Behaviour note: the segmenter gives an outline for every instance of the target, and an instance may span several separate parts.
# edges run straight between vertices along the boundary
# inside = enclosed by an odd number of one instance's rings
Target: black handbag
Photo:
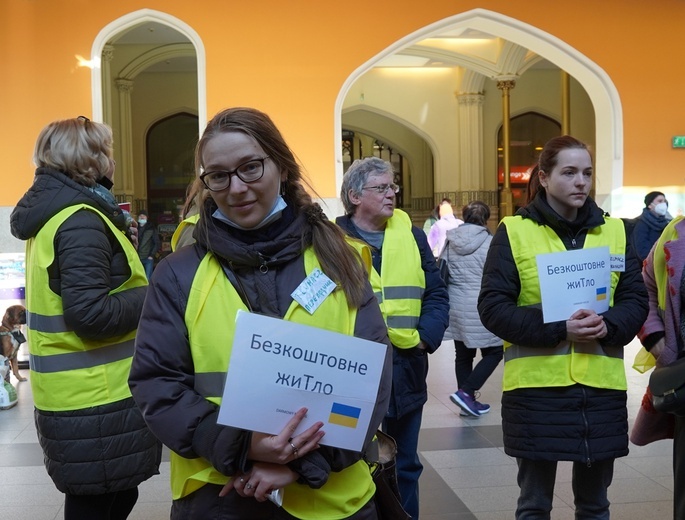
[[[364,456],[371,469],[371,473],[376,489],[374,498],[379,520],[411,520],[410,515],[403,509],[398,487],[396,469],[396,456],[397,448],[395,440],[390,436],[379,430],[376,433],[376,439],[373,444],[377,451],[372,457]]]
[[[438,270],[439,268],[441,278],[447,287],[449,280],[449,265],[448,261],[449,257],[449,253],[448,248],[450,242],[446,241],[442,253],[437,261]]]
[[[679,416],[685,416],[685,358],[681,358],[666,366],[655,368],[650,376],[649,385],[652,395],[652,403],[655,409],[660,412],[670,413]]]

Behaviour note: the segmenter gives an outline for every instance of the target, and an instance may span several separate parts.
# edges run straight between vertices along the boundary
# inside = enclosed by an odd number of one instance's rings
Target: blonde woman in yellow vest
[[[153,432],[171,449],[172,519],[260,519],[293,520],[376,519],[375,487],[361,453],[327,446],[321,421],[297,436],[291,433],[305,414],[302,409],[279,435],[268,435],[216,424],[230,355],[237,311],[246,310],[388,344],[387,332],[360,256],[304,189],[302,170],[278,129],[267,115],[252,108],[232,108],[218,113],[208,124],[198,144],[196,155],[199,218],[194,231],[196,242],[169,255],[156,268],[148,292],[136,342],[136,352],[130,378],[131,390]],[[311,315],[292,299],[291,293],[318,267],[338,286]],[[370,442],[386,411],[391,386],[391,359],[389,349],[366,442]],[[283,504],[280,508],[266,497],[275,489],[283,489]]]
[[[125,520],[135,504],[138,496],[137,485],[157,473],[161,455],[161,445],[147,427],[131,396],[128,383],[136,330],[146,292],[147,281],[143,267],[131,242],[128,216],[120,210],[110,190],[113,184],[112,134],[110,128],[84,117],[52,122],[41,131],[35,147],[34,160],[37,167],[33,185],[18,203],[11,217],[11,230],[15,237],[26,241],[26,302],[31,384],[34,398],[36,428],[47,470],[59,490],[65,494],[64,518],[68,520],[95,519]]]
[[[404,508],[414,520],[419,519],[419,480],[423,467],[418,455],[418,444],[423,406],[427,400],[428,355],[434,352],[440,345],[448,323],[449,301],[446,287],[441,278],[432,252],[422,230],[413,225],[409,215],[396,207],[396,196],[400,187],[394,183],[394,172],[390,163],[377,157],[354,160],[342,179],[341,198],[346,214],[335,221],[348,235],[368,243],[372,250],[373,269],[371,280],[388,326],[388,334],[393,346],[393,386],[388,413],[383,422],[383,431],[395,438],[398,447],[397,460],[398,485]]]
[[[626,383],[622,348],[633,339],[647,316],[647,298],[637,258],[626,237],[622,220],[608,217],[589,196],[593,174],[592,158],[585,144],[567,135],[549,140],[539,156],[539,190],[534,199],[514,216],[504,218],[492,241],[485,265],[478,307],[482,322],[489,330],[504,340],[504,371],[502,413],[505,452],[517,460],[520,492],[516,512],[516,519],[549,519],[553,500],[557,461],[573,462],[573,488],[576,519],[609,519],[607,491],[613,476],[614,459],[628,454]],[[589,309],[579,309],[565,321],[544,323],[536,258],[540,254],[601,247],[607,245],[614,260],[608,291],[609,310],[601,314]]]

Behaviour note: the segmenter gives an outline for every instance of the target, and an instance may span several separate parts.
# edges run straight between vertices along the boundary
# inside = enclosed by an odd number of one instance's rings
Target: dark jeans
[[[99,495],[75,495],[65,494],[64,520],[124,520],[128,517],[134,506],[138,498],[138,488],[131,488],[133,489]]]
[[[557,461],[535,461],[527,459],[517,458],[519,468],[517,480],[520,490],[515,520],[549,520],[552,506],[557,465]],[[573,462],[572,488],[574,494],[575,514],[575,520],[609,520],[609,502],[607,496],[607,490],[612,481],[613,475],[614,459],[598,462],[593,462],[589,468],[586,463]]]
[[[223,497],[219,497],[219,493],[223,486],[210,484],[206,484],[196,491],[181,499],[173,501],[170,518],[174,520],[203,520],[207,519],[218,520],[297,520],[297,518],[291,515],[281,507],[277,506],[270,501],[259,502],[253,498],[243,498],[234,491]],[[348,517],[348,520],[378,520],[375,503],[372,497],[359,511]]]
[[[154,264],[154,259],[150,259],[146,258],[145,259],[141,259],[141,263],[142,263],[148,280],[151,280],[150,279],[152,275]]]
[[[423,469],[418,453],[418,442],[422,417],[422,407],[419,408],[402,416],[398,419],[385,417],[382,430],[394,438],[397,444],[397,450],[396,463],[399,489],[405,511],[411,516],[412,520],[419,520],[419,479]]]
[[[455,371],[458,388],[472,396],[474,392],[479,390],[494,371],[503,357],[503,346],[486,347],[478,349],[474,348],[469,348],[461,341],[455,340]],[[482,358],[473,368],[473,362],[477,353],[477,349],[481,351]]]
[[[673,446],[673,463],[674,485],[674,520],[685,520],[685,492],[683,492],[685,484],[685,417],[675,416],[675,426]]]

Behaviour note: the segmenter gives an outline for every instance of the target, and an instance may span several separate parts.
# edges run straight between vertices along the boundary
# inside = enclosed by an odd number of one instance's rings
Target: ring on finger
[[[253,486],[249,483],[248,482],[245,486],[246,489],[252,489]]]
[[[290,445],[292,449],[292,453],[296,458],[298,455],[298,451],[299,451],[297,447],[291,442],[290,441]]]
[[[241,483],[244,483],[245,481],[243,477],[239,477],[241,478],[239,479]]]

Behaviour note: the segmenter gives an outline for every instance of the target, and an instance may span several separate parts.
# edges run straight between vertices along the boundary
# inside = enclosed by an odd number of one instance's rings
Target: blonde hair
[[[111,128],[104,124],[91,121],[82,115],[77,118],[55,121],[50,123],[41,130],[36,142],[33,159],[34,163],[37,167],[47,167],[55,169],[63,173],[79,184],[87,186],[94,186],[98,179],[110,173],[114,167],[113,154],[113,138]]]

